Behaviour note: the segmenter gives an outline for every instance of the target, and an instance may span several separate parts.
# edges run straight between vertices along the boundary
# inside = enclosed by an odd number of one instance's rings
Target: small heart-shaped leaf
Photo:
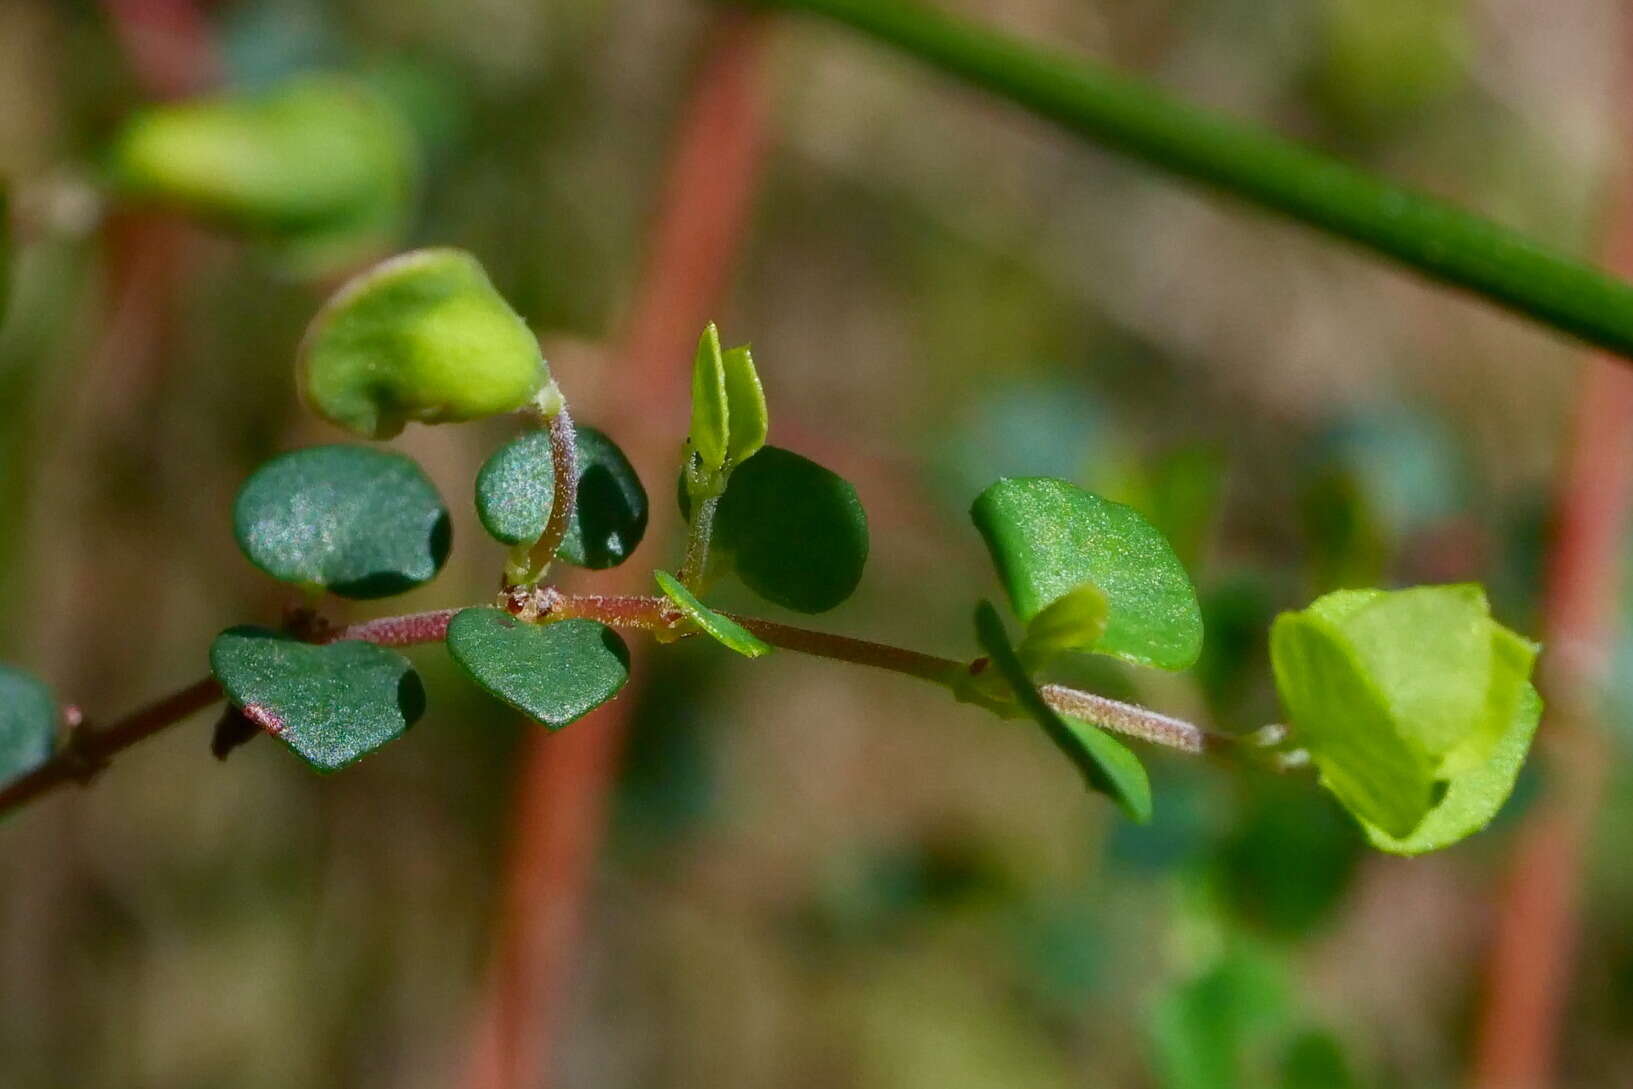
[[[455,662],[487,692],[551,729],[564,727],[615,696],[628,679],[629,651],[617,633],[592,620],[572,619],[541,625],[528,624],[494,607],[464,609],[451,620],[447,634],[447,647]]]
[[[599,570],[614,567],[626,561],[643,539],[648,519],[648,500],[646,490],[624,453],[607,435],[591,427],[579,426],[576,430],[578,476],[574,514],[558,554],[561,559],[576,566]],[[538,448],[530,448],[536,463]]]
[[[1039,724],[1054,743],[1077,767],[1090,789],[1109,795],[1131,819],[1143,824],[1151,818],[1152,802],[1148,778],[1138,758],[1127,748],[1094,725],[1061,716],[1044,699],[1015,652],[996,609],[984,600],[975,611],[978,641],[1013,692],[1022,709]]]
[[[211,668],[234,707],[267,732],[278,738],[319,772],[329,773],[347,766],[400,736],[424,713],[425,693],[419,677],[407,660],[395,652],[371,644],[349,641],[320,645],[304,643],[261,627],[236,627],[220,634],[211,647]]]
[[[476,483],[476,506],[480,521],[489,534],[502,543],[514,546],[534,543],[543,536],[552,510],[554,491],[554,472],[550,434],[544,430],[533,430],[517,436],[493,454],[480,469]]]
[[[716,511],[712,545],[751,590],[776,604],[804,613],[822,613],[845,601],[859,585],[869,550],[867,517],[854,488],[840,476],[810,460],[779,447],[767,446],[734,470]],[[690,520],[692,504],[682,487],[680,497],[683,514]]]
[[[0,786],[36,770],[50,759],[56,747],[59,723],[58,703],[49,688],[31,675],[16,669],[0,666]]]
[[[1132,508],[1103,499],[1062,480],[1041,478],[1004,478],[985,490],[974,503],[971,516],[985,539],[1018,616],[1027,622],[1056,600],[1087,582],[1099,587],[1108,602],[1106,629],[1095,650],[1140,664],[1180,671],[1195,663],[1203,644],[1200,607],[1188,576],[1163,535]]]
[[[703,631],[732,650],[751,658],[757,658],[771,651],[771,645],[757,638],[735,621],[709,609],[676,578],[666,571],[659,570],[654,572],[656,580],[665,595]]]
[[[258,567],[279,580],[329,590],[343,597],[365,599],[398,594],[430,580],[440,570],[450,547],[449,515],[433,485],[413,461],[403,455],[339,444],[287,453],[263,465],[241,488],[234,507],[234,532],[246,556]]]
[[[443,423],[467,421],[512,412],[535,402],[552,380],[533,333],[498,292],[475,257],[461,250],[438,248],[400,254],[358,274],[338,290],[316,315],[302,343],[298,371],[303,397],[315,413],[363,438],[386,439],[400,433],[408,422]]]

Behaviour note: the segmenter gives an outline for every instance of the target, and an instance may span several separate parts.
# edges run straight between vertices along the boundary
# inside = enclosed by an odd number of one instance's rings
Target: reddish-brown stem
[[[549,436],[554,485],[551,510],[544,532],[531,554],[531,578],[540,578],[548,570],[569,530],[576,505],[577,480],[579,475],[575,428],[569,409],[563,403],[545,425]]]
[[[1470,1078],[1472,1089],[1547,1089],[1555,1083],[1560,1034],[1576,949],[1582,862],[1604,786],[1609,757],[1604,729],[1594,704],[1604,682],[1618,620],[1627,522],[1633,503],[1633,374],[1616,357],[1600,354],[1589,358],[1579,381],[1571,451],[1558,486],[1554,535],[1547,565],[1543,626],[1548,651],[1540,681],[1551,708],[1539,744],[1550,770],[1547,793],[1536,803],[1517,837],[1500,895]],[[1608,237],[1607,263],[1623,274],[1633,273],[1633,172],[1624,168]],[[1633,41],[1633,19],[1624,23],[1623,40]]]
[[[618,351],[621,408],[630,418],[646,421],[647,428],[624,444],[638,470],[656,480],[674,470],[668,460],[679,432],[667,425],[684,399],[685,377],[696,337],[723,296],[747,224],[765,143],[760,75],[768,25],[765,15],[723,10],[708,31],[705,51],[677,127],[647,247],[646,259]],[[466,1089],[513,1089],[545,1083],[562,1029],[594,858],[598,851],[609,785],[626,730],[630,701],[621,701],[596,712],[572,730],[547,740],[535,733],[524,744],[491,983],[476,1031]],[[647,540],[667,540],[669,504],[656,504]],[[615,581],[615,589],[640,590],[646,585]]]
[[[0,790],[0,817],[55,789],[72,782],[86,782],[117,753],[179,722],[218,701],[223,693],[214,678],[205,678],[100,730],[82,727],[71,733],[69,743],[52,759],[34,771]]]

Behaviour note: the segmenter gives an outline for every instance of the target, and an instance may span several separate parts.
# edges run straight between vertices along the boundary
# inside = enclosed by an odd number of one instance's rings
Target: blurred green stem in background
[[[1633,359],[1633,285],[1551,250],[1497,224],[1251,126],[1177,101],[1155,88],[1076,58],[900,0],[745,0],[759,7],[811,13],[840,22],[1043,116],[1088,139],[1362,245],[1428,277],[1471,291],[1522,315]]]

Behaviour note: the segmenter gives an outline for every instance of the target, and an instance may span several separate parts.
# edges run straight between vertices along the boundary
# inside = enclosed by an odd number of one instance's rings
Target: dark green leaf
[[[400,736],[424,713],[425,689],[411,664],[398,653],[370,644],[350,641],[321,645],[307,644],[263,628],[237,627],[218,635],[211,649],[211,667],[233,705],[265,731],[281,740],[319,772],[332,772],[350,764]]]
[[[1236,918],[1275,937],[1301,939],[1330,919],[1348,891],[1365,846],[1358,828],[1331,796],[1289,776],[1264,776],[1265,782],[1253,782],[1242,803],[1245,808],[1215,854],[1221,899]]]
[[[508,545],[532,544],[543,536],[551,512],[554,489],[554,474],[550,434],[544,430],[533,430],[518,436],[496,451],[483,465],[476,479],[476,507],[481,524],[496,540]]]
[[[461,422],[512,412],[539,401],[543,392],[555,390],[534,334],[497,291],[476,258],[460,249],[436,248],[404,253],[356,275],[335,293],[314,318],[301,346],[297,372],[306,404],[325,419],[365,438],[386,439],[400,433],[408,422],[435,423]]]
[[[1281,1032],[1292,1013],[1282,966],[1267,957],[1244,949],[1229,951],[1199,976],[1166,992],[1153,1006],[1148,1022],[1157,1082],[1164,1089],[1223,1089],[1260,1084],[1249,1072],[1250,1058],[1263,1040]]]
[[[558,555],[568,563],[592,569],[607,569],[623,563],[642,541],[648,520],[648,496],[633,467],[618,446],[601,431],[581,425],[577,429],[576,448],[579,474],[574,515]]]
[[[1061,716],[1045,700],[1024,669],[997,612],[989,602],[982,602],[975,612],[978,641],[1013,692],[1019,704],[1080,771],[1090,789],[1109,795],[1131,819],[1144,823],[1151,818],[1152,803],[1148,778],[1136,755],[1096,726]]]
[[[60,716],[58,704],[49,688],[31,675],[10,667],[0,666],[0,786],[28,774],[49,760],[56,747]]]
[[[984,537],[1018,615],[1027,622],[1060,597],[1088,582],[1098,586],[1108,601],[1107,625],[1095,650],[1134,662],[1174,670],[1189,668],[1198,658],[1203,640],[1200,609],[1188,576],[1164,537],[1132,508],[1103,499],[1066,482],[1049,478],[1002,479],[977,497],[971,515]]]
[[[286,582],[327,589],[343,597],[362,599],[390,596],[423,584],[435,576],[448,555],[451,534],[448,513],[432,484],[412,460],[402,455],[353,446],[339,445],[299,450],[268,461],[243,485],[234,507],[234,533],[247,558],[265,572]]]
[[[1283,1056],[1281,1072],[1281,1089],[1358,1089],[1359,1085],[1341,1043],[1331,1033],[1317,1029],[1308,1029],[1298,1034],[1288,1045]]]
[[[771,651],[771,645],[757,638],[733,620],[709,609],[677,579],[666,571],[658,570],[653,574],[665,595],[703,631],[724,645],[750,658],[757,658]]]
[[[867,518],[853,487],[838,475],[799,455],[768,445],[734,471],[717,510],[712,543],[750,589],[772,602],[803,613],[821,613],[836,606],[852,595],[861,578],[869,549]],[[684,498],[682,511],[691,516]]]
[[[616,632],[594,621],[574,619],[539,625],[525,623],[498,609],[485,607],[462,610],[450,623],[446,642],[452,657],[479,685],[500,700],[552,729],[566,726],[616,695],[628,679],[628,649]]]

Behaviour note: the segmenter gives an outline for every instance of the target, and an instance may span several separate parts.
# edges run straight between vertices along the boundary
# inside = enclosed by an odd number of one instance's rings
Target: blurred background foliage
[[[1191,194],[818,24],[778,30],[770,78],[773,148],[722,326],[753,343],[779,438],[855,481],[875,527],[863,591],[824,625],[967,655],[969,602],[993,586],[966,508],[1000,474],[1056,474],[1139,506],[1171,536],[1201,588],[1209,630],[1204,662],[1180,679],[1097,661],[1074,680],[1241,731],[1276,720],[1264,643],[1271,616],[1336,586],[1483,579],[1505,623],[1536,633],[1540,554],[1576,349],[1471,303],[1429,290],[1305,233]],[[1121,823],[1038,739],[899,679],[781,655],[751,665],[690,642],[649,658],[598,874],[559,1063],[559,1084],[591,1086],[1258,1086],[1307,1089],[1458,1083],[1482,983],[1481,962],[1513,816],[1455,850],[1412,862],[1366,853],[1348,818],[1306,782],[1154,754],[1157,818],[1146,828]],[[202,719],[128,754],[93,790],[47,802],[0,826],[0,1085],[445,1087],[459,1078],[490,947],[522,724],[457,677],[441,653],[419,652],[432,710],[407,738],[338,778],[316,779],[278,746],[252,744],[218,767]],[[102,8],[88,0],[11,0],[0,8],[0,171],[12,180],[26,243],[0,349],[0,658],[34,669],[94,716],[109,716],[200,674],[209,637],[225,625],[275,618],[283,595],[244,563],[230,537],[230,496],[259,460],[336,434],[297,412],[290,363],[328,275],[259,241],[100,204],[114,134],[144,100]],[[345,72],[391,102],[414,135],[423,175],[395,243],[468,247],[537,330],[579,416],[616,437],[681,434],[684,404],[656,413],[608,346],[628,308],[667,138],[711,8],[695,0],[222,0],[207,9],[226,88],[267,90],[305,71]],[[964,0],[949,7],[1071,46],[1479,209],[1574,252],[1593,252],[1616,159],[1617,7],[1608,0]],[[1564,1054],[1568,1085],[1609,1085],[1633,1056],[1633,873],[1616,843],[1600,836]],[[408,608],[484,598],[501,563],[463,497],[503,426],[406,433],[456,513],[454,561]],[[155,317],[109,287],[161,251],[150,286],[175,300]],[[1605,695],[1619,739],[1633,741],[1633,668]],[[1622,827],[1633,793],[1613,788],[1600,827]],[[672,567],[677,543],[654,540],[635,562]],[[1509,811],[1546,787],[1528,772]]]

